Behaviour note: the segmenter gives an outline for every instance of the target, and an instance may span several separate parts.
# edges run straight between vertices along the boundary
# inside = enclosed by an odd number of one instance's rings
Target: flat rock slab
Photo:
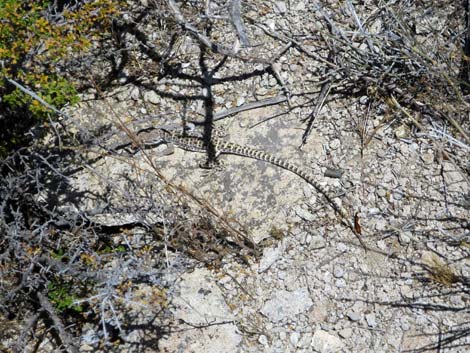
[[[161,352],[223,353],[237,353],[242,339],[233,320],[233,316],[225,302],[222,293],[215,283],[207,269],[197,269],[191,273],[184,274],[178,287],[180,293],[173,302],[174,308],[174,318],[181,322],[181,329],[171,334],[160,341]]]
[[[294,291],[279,291],[274,293],[273,297],[266,302],[261,310],[261,312],[273,322],[278,322],[288,318],[293,318],[297,315],[308,310],[313,305],[313,301],[310,298],[309,293],[307,288],[301,288]]]

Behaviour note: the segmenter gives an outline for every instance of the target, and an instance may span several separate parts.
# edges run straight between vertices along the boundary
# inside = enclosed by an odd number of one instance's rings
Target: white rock
[[[375,327],[377,324],[375,314],[371,313],[372,314],[368,314],[365,316],[368,326],[371,327]]]
[[[429,165],[434,163],[434,153],[431,151],[427,151],[427,152],[422,154],[422,159],[424,162],[424,163]]]
[[[304,220],[312,222],[310,221],[312,221],[316,218],[314,214],[313,214],[307,210],[304,209],[300,206],[296,206],[295,211],[295,212],[298,216]]]
[[[338,149],[341,145],[341,141],[338,139],[334,139],[330,142],[329,147],[334,150]]]
[[[359,50],[364,51],[364,52],[369,51],[369,46],[365,43],[361,43],[359,46]]]
[[[310,241],[309,248],[309,249],[314,250],[324,248],[326,245],[326,241],[322,236],[316,235],[314,236],[312,236]]]
[[[395,200],[399,200],[403,199],[404,195],[402,191],[398,190],[396,190],[393,192],[393,196]]]
[[[282,242],[275,248],[268,248],[264,249],[263,254],[263,256],[260,262],[258,270],[258,273],[262,273],[268,269],[278,260],[285,250],[285,246],[284,242]]]
[[[377,157],[381,158],[385,158],[385,157],[387,154],[387,150],[383,149],[381,149],[377,151]]]
[[[238,107],[243,105],[245,102],[245,98],[243,97],[238,97],[236,102],[236,106]]]
[[[399,240],[400,244],[405,245],[409,243],[410,243],[411,239],[412,239],[412,235],[410,231],[404,231],[399,233]]]
[[[310,346],[313,335],[309,332],[307,332],[302,335],[300,340],[299,341],[297,346],[301,348],[307,348]]]
[[[280,14],[282,15],[286,13],[287,11],[287,7],[285,2],[283,1],[277,1],[274,5],[274,11],[276,14]]]
[[[386,242],[382,240],[378,240],[376,244],[379,249],[383,251],[386,251],[388,248],[388,246]]]
[[[294,10],[298,12],[299,11],[304,11],[305,9],[305,3],[301,1],[302,2],[299,2],[296,6],[295,4]]]
[[[215,96],[214,101],[215,103],[220,105],[224,104],[225,100],[222,96]]]
[[[276,27],[275,21],[272,19],[270,19],[266,21],[266,25],[268,26],[270,30],[274,31]]]
[[[300,339],[300,334],[297,332],[293,332],[290,336],[290,342],[293,347],[297,347],[298,343]]]
[[[140,92],[139,87],[136,86],[131,89],[130,94],[131,99],[136,100],[138,100],[140,97]]]
[[[394,131],[395,136],[400,139],[401,138],[405,138],[409,136],[409,128],[405,125],[404,124],[400,126]]]
[[[85,352],[91,351],[95,351],[97,349],[87,344],[84,344],[80,346],[80,351]]]
[[[350,337],[351,337],[352,333],[352,329],[350,328],[345,328],[341,330],[338,333],[339,336],[346,339]]]
[[[379,188],[377,191],[377,195],[381,197],[385,197],[387,192],[384,188]]]
[[[342,278],[335,280],[335,286],[338,288],[342,288],[346,287],[346,281]]]
[[[349,250],[349,249],[348,245],[347,245],[343,243],[338,243],[336,246],[337,251],[341,252],[345,252]]]
[[[344,348],[344,344],[341,339],[323,330],[316,330],[313,336],[311,344],[314,350],[320,353],[335,353],[339,351]]]
[[[210,272],[206,269],[197,269],[191,273],[187,273],[182,276],[179,286],[180,295],[174,299],[173,306],[175,307],[174,316],[176,320],[181,319],[190,324],[198,326],[203,326],[210,322],[220,322],[233,320],[233,315],[230,310],[225,301],[223,293],[211,278]],[[222,352],[233,353],[238,352],[241,339],[235,324],[223,324],[225,325],[208,326],[200,330],[177,330],[164,339],[159,342],[159,348],[163,351],[167,350],[173,352],[175,347],[179,347],[180,351],[198,353],[218,353]]]
[[[303,187],[303,191],[305,198],[309,199],[313,194],[313,190],[314,190],[312,186],[310,185],[306,185]]]
[[[360,320],[361,319],[361,315],[359,313],[352,311],[348,313],[347,312],[347,317],[352,321],[356,322]]]
[[[293,319],[297,315],[308,310],[313,305],[313,301],[310,298],[309,293],[307,288],[301,288],[291,292],[283,290],[276,291],[271,299],[266,302],[261,310],[261,313],[269,318],[273,322],[278,322],[286,318]]]
[[[342,267],[336,266],[334,269],[333,273],[334,277],[338,278],[342,278],[344,275],[344,269]]]
[[[156,92],[152,91],[148,91],[144,93],[144,101],[151,103],[156,105],[160,103],[160,98],[157,94]]]
[[[260,335],[258,339],[258,342],[264,346],[267,346],[268,344],[268,338],[264,335]]]
[[[375,228],[378,231],[382,231],[386,229],[388,225],[387,221],[383,219],[379,219],[376,221]]]

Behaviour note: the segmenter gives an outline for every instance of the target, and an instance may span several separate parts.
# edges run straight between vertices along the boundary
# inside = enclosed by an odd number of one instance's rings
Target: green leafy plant
[[[56,281],[58,282],[50,282],[47,287],[48,293],[48,298],[59,312],[61,312],[67,309],[70,309],[78,313],[83,311],[83,306],[73,303],[80,298],[74,293],[74,289],[71,283]]]
[[[64,76],[63,70],[58,68],[70,59],[78,57],[89,49],[93,43],[110,34],[112,18],[118,14],[125,1],[99,0],[85,2],[71,11],[67,9],[58,9],[56,2],[46,1],[2,0],[0,6],[0,110],[4,112],[0,116],[0,156],[8,150],[25,141],[24,134],[29,128],[42,122],[51,113],[49,109],[17,88],[8,83],[7,78],[12,79],[33,91],[48,103],[58,108],[79,101],[74,82]]]

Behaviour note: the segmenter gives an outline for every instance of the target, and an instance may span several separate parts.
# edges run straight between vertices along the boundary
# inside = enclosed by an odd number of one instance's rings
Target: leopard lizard
[[[232,154],[259,160],[263,161],[282,168],[295,174],[303,179],[321,193],[332,207],[339,215],[344,224],[351,229],[358,239],[363,247],[366,248],[353,223],[350,219],[349,213],[335,201],[321,185],[316,180],[314,176],[304,169],[284,159],[279,158],[266,152],[213,137],[211,140],[211,144],[216,153],[215,158],[220,154]],[[173,144],[182,149],[197,152],[206,152],[208,148],[207,142],[201,137],[183,134],[176,130],[168,130],[164,128],[155,128],[148,130],[142,130],[138,132],[138,136],[143,145],[147,146],[162,143]]]

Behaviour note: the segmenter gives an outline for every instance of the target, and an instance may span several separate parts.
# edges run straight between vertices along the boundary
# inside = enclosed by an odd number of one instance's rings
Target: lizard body
[[[348,213],[344,208],[339,205],[317,181],[313,175],[304,169],[295,164],[266,152],[249,147],[240,145],[216,138],[212,138],[211,145],[215,152],[217,157],[220,154],[233,154],[263,161],[282,168],[291,172],[302,178],[324,196],[328,202],[339,215],[341,219],[355,234],[363,246],[365,247],[362,240],[357,233]],[[160,142],[171,143],[182,149],[199,152],[206,152],[208,149],[208,144],[203,138],[199,137],[182,134],[176,131],[169,131],[162,128],[158,128],[148,131],[141,131],[138,134],[144,145],[152,145]]]

